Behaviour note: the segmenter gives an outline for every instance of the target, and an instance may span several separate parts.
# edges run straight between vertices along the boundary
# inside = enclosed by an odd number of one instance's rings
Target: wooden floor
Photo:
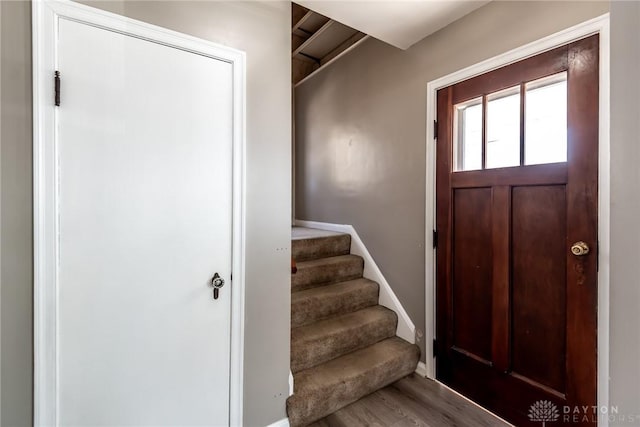
[[[480,427],[498,427],[510,425],[468,401],[445,387],[434,381],[413,374],[362,399],[311,425],[308,427],[354,427],[358,426],[397,427],[413,426],[424,427],[446,427],[451,426]]]

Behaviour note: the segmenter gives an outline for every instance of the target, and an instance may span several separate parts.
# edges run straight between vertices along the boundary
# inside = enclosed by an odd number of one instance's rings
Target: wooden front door
[[[437,189],[437,347],[437,379],[518,426],[577,425],[593,423],[595,414],[566,415],[577,406],[596,406],[596,375],[598,140],[598,42],[596,35],[438,90]]]

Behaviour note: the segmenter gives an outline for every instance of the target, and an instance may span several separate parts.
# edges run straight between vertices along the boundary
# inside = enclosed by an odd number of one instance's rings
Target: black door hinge
[[[437,141],[438,135],[438,124],[437,120],[434,120],[433,125],[433,131],[434,139],[436,139]]]
[[[433,356],[434,358],[437,357],[437,342],[435,338],[433,341]]]
[[[438,246],[438,232],[435,230],[433,230],[433,234],[432,239],[433,247],[435,250]]]
[[[55,106],[60,106],[60,87],[61,83],[60,78],[60,73],[59,71],[55,71],[54,76],[55,97]]]

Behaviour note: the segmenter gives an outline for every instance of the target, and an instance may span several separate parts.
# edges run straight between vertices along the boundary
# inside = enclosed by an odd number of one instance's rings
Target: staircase
[[[294,393],[286,402],[291,427],[305,426],[332,413],[353,402],[415,371],[419,357],[419,348],[395,336],[397,316],[394,312],[378,304],[379,284],[363,278],[364,261],[361,257],[350,254],[351,237],[347,234],[330,233],[317,230],[293,228],[292,255],[297,264],[297,273],[292,274],[291,319],[291,367],[294,377]]]

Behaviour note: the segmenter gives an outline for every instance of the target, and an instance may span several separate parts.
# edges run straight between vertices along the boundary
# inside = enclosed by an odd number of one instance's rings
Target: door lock
[[[225,283],[225,280],[216,272],[213,277],[211,281],[211,285],[213,288],[213,298],[217,300],[219,296],[219,289],[223,287]]]
[[[588,254],[590,249],[587,243],[583,241],[579,241],[574,243],[571,247],[571,251],[573,255],[578,256],[584,256]]]

